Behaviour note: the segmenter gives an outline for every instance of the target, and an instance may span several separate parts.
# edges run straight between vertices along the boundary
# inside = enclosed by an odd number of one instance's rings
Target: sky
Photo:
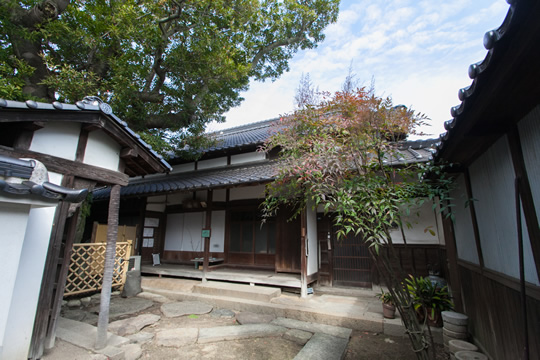
[[[278,117],[294,111],[294,96],[302,74],[309,73],[312,83],[322,91],[339,91],[351,66],[360,85],[369,85],[373,77],[377,96],[392,96],[394,104],[402,104],[428,116],[431,126],[419,129],[430,137],[436,137],[445,131],[443,123],[451,118],[450,107],[459,105],[458,90],[471,84],[472,80],[468,76],[468,66],[484,59],[487,53],[483,45],[483,36],[487,31],[498,28],[502,23],[510,6],[504,0],[341,0],[339,20],[325,29],[326,38],[317,48],[298,52],[289,62],[290,70],[275,81],[251,82],[249,90],[241,94],[245,99],[240,106],[234,108],[225,114],[226,122],[209,124],[207,131],[214,131]]]

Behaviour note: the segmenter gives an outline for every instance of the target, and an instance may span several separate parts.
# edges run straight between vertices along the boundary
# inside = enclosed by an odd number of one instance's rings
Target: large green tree
[[[250,79],[260,80],[275,79],[288,69],[288,62],[299,49],[313,48],[324,39],[323,29],[329,24],[337,20],[339,0],[92,0],[85,1],[51,0],[3,0],[0,4],[0,97],[14,99],[34,98],[52,101],[58,98],[63,101],[74,102],[88,95],[96,95],[112,105],[115,112],[137,130],[150,129],[191,129],[197,131],[208,121],[220,120],[222,114],[241,102],[240,91],[247,89]]]

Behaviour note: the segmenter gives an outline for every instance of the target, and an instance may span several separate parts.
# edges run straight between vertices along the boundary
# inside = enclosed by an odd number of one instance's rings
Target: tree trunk
[[[96,349],[103,349],[107,343],[107,330],[109,319],[109,311],[114,263],[116,252],[116,245],[118,229],[119,206],[120,200],[120,185],[113,185],[110,194],[107,236],[107,241],[103,279],[100,302],[100,308],[97,331]]]

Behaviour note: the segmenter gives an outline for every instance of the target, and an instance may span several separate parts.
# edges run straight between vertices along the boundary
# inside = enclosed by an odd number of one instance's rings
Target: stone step
[[[294,360],[339,360],[343,359],[349,340],[344,338],[321,333],[315,333],[302,349],[295,357]]]
[[[198,343],[206,343],[219,341],[244,339],[261,337],[280,336],[288,330],[284,327],[268,324],[249,324],[247,325],[242,325],[222,326],[211,328],[203,328],[199,329]]]
[[[306,331],[313,333],[321,333],[345,339],[348,341],[351,335],[352,331],[351,329],[337,326],[309,322],[303,321],[287,318],[279,317],[271,322],[271,324],[284,327],[291,329],[296,329]]]
[[[193,293],[203,294],[207,295],[220,296],[245,299],[255,301],[266,302],[270,302],[271,299],[281,296],[281,290],[278,288],[259,286],[254,286],[239,284],[219,282],[207,282],[193,286]]]

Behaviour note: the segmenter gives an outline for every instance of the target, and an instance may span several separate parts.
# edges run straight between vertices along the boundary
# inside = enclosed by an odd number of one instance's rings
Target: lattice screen
[[[64,292],[64,296],[71,295],[100,290],[102,285],[103,275],[105,260],[106,243],[86,243],[82,244],[74,244]],[[113,275],[112,288],[117,288],[122,289],[125,281],[129,263],[129,258],[131,253],[132,241],[128,240],[127,242],[118,242],[116,246],[116,252]]]

